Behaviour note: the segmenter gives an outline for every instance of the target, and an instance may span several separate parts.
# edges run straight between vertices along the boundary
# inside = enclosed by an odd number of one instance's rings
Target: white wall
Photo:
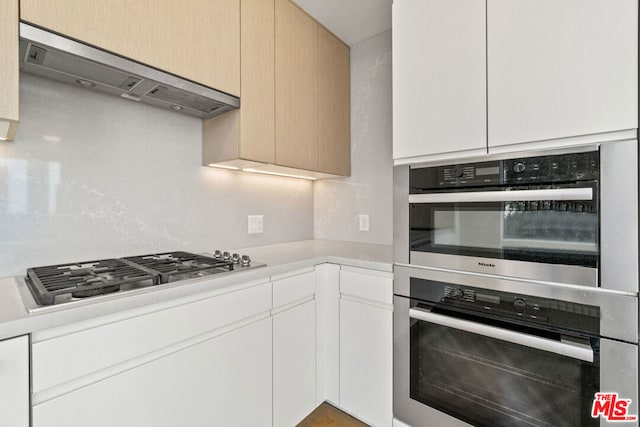
[[[352,46],[351,52],[351,178],[315,182],[314,187],[314,238],[385,244],[392,244],[392,179],[393,173],[392,150],[392,95],[391,66],[391,30]],[[358,225],[358,214],[368,214],[370,218],[370,232],[360,232]]]
[[[21,74],[20,125],[14,142],[0,142],[0,277],[25,273],[26,267],[175,250],[199,251],[250,246],[313,238],[313,183],[303,180],[232,172],[201,167],[201,120],[55,82],[26,74]],[[247,235],[247,214],[264,214],[264,234]]]

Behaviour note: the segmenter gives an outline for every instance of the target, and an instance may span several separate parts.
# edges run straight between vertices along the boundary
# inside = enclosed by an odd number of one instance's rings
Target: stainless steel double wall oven
[[[637,141],[622,141],[570,152],[533,153],[515,158],[489,158],[480,162],[394,168],[394,249],[395,253],[394,310],[394,416],[413,426],[469,424],[483,426],[579,426],[607,424],[603,417],[591,418],[591,409],[596,392],[616,392],[622,398],[631,399],[629,414],[638,414],[638,192]]]

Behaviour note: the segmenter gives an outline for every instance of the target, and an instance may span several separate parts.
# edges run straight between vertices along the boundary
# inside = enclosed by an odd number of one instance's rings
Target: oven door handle
[[[575,343],[563,342],[521,333],[505,329],[434,313],[425,310],[414,308],[410,308],[409,313],[411,318],[480,335],[557,354],[593,363],[594,357],[593,351],[590,346],[582,345]]]
[[[495,191],[468,192],[450,193],[414,194],[409,195],[409,203],[415,204],[430,203],[452,203],[497,202],[522,201],[579,201],[583,200],[588,201],[593,200],[593,189],[590,187],[582,188],[567,188],[551,189],[529,190]]]

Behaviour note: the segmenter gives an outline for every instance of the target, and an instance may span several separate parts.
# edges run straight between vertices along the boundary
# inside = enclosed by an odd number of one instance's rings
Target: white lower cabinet
[[[273,427],[291,427],[297,424],[316,408],[316,303],[315,299],[316,279],[315,272],[311,269],[297,271],[284,275],[272,277],[273,291],[273,307],[272,311],[273,329]]]
[[[312,300],[273,316],[273,427],[289,427],[294,426],[307,416],[316,406],[316,378],[315,301]]]
[[[128,370],[47,401],[41,402],[33,407],[33,427],[76,427],[151,426],[155,427],[196,426],[271,426],[271,395],[272,391],[271,372],[272,355],[271,342],[271,318],[264,319]]]
[[[393,415],[392,400],[392,359],[393,333],[392,326],[393,308],[391,303],[393,290],[391,273],[379,273],[365,270],[342,268],[340,276],[340,325],[339,329],[340,355],[340,407],[371,425],[381,427],[391,427]]]
[[[241,285],[234,290],[187,298],[34,333],[32,337],[32,427],[219,426],[294,427],[323,401],[328,400],[372,426],[387,427],[392,426],[392,273],[327,264]],[[0,426],[28,427],[29,423],[29,341],[27,336],[0,342]]]
[[[22,336],[16,338],[0,341],[0,426],[23,427],[29,427],[29,341],[27,336]]]

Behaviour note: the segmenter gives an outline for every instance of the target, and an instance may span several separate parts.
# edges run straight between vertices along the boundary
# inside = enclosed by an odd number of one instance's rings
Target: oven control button
[[[249,266],[251,262],[251,260],[249,256],[247,255],[242,255],[241,260],[241,264],[244,266]]]
[[[514,308],[516,311],[521,313],[525,311],[527,305],[526,304],[525,300],[521,298],[519,298],[515,300],[513,304]]]
[[[463,289],[459,288],[457,288],[450,291],[450,293],[448,295],[449,297],[459,299],[463,297],[464,296],[464,292]]]
[[[460,167],[456,167],[454,170],[455,177],[458,178],[462,178],[464,174],[464,170]]]
[[[215,250],[214,254],[214,258],[219,259],[223,258],[222,257],[222,252],[219,250]]]
[[[522,162],[517,162],[513,167],[513,171],[517,173],[521,173],[525,171],[526,167],[524,163]]]
[[[231,256],[229,252],[225,251],[222,255],[222,259],[225,261],[229,261],[231,258]]]
[[[239,264],[240,262],[240,257],[238,253],[233,253],[231,259],[231,261],[235,264]]]

